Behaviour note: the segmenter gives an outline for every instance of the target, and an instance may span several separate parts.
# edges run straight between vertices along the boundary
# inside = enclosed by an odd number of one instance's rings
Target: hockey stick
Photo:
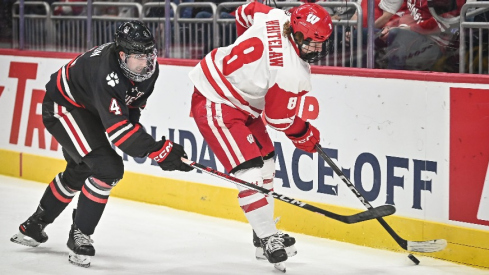
[[[181,158],[184,163],[201,171],[233,183],[238,184],[246,188],[255,190],[261,193],[272,196],[274,198],[290,204],[325,216],[338,221],[349,224],[356,223],[389,215],[395,213],[395,207],[391,205],[385,205],[374,208],[372,207],[366,211],[351,215],[342,215],[331,212],[283,195],[279,194],[267,189],[247,182],[237,178],[218,171],[187,159]]]
[[[426,241],[409,241],[404,239],[397,234],[387,223],[381,216],[376,218],[379,222],[384,228],[392,237],[403,249],[408,251],[428,253],[435,252],[442,250],[446,247],[447,243],[446,239],[438,239]],[[362,203],[367,209],[373,209],[372,205],[362,196],[351,182],[345,175],[336,165],[331,159],[323,150],[320,144],[316,144],[315,148],[319,154],[328,164],[334,171],[343,181]]]

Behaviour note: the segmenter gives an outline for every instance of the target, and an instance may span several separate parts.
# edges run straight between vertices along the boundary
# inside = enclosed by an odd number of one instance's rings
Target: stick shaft
[[[372,206],[365,198],[355,187],[351,182],[341,170],[331,159],[323,150],[319,143],[315,147],[318,153],[328,164],[347,186],[355,195],[362,203],[367,209],[372,209]],[[405,250],[408,250],[407,241],[398,235],[382,217],[376,218],[384,228],[398,244],[401,247]]]
[[[212,175],[233,183],[238,184],[247,188],[252,189],[264,194],[272,196],[274,198],[295,206],[314,212],[344,223],[355,223],[380,217],[393,214],[395,212],[395,208],[389,205],[385,205],[378,208],[372,208],[367,211],[362,212],[349,216],[342,215],[331,212],[283,195],[277,193],[259,186],[249,183],[240,179],[205,166],[201,164],[182,158],[184,163],[201,171]]]

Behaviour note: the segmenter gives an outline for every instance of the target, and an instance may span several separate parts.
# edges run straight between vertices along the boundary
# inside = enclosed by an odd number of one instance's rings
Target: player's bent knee
[[[246,169],[240,170],[234,173],[234,176],[249,183],[259,186],[263,186],[263,179],[261,173],[261,168],[248,168],[250,169]],[[244,187],[240,185],[237,185],[237,187],[240,192],[243,191],[249,190],[249,188]]]
[[[92,168],[93,172],[92,176],[96,178],[104,181],[110,183],[115,181],[118,181],[123,178],[124,172],[124,167],[123,163],[122,158],[109,158],[111,157],[106,158],[101,158],[101,162],[97,165]]]

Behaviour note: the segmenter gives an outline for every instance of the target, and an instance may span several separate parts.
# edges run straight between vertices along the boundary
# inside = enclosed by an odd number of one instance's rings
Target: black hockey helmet
[[[157,53],[155,40],[150,30],[146,27],[144,23],[140,21],[128,21],[119,26],[115,34],[115,38],[116,52],[119,53],[121,51],[126,54],[126,59],[124,60],[119,59],[120,65],[127,77],[132,80],[138,82],[144,81],[152,76],[156,68],[156,55]],[[148,63],[147,67],[140,73],[136,73],[130,70],[127,66],[127,57],[132,54],[146,56]]]

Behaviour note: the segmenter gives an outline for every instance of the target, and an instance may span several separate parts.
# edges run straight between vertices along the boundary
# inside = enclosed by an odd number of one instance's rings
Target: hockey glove
[[[320,139],[320,134],[318,130],[313,126],[307,122],[306,123],[306,132],[302,135],[300,136],[288,135],[287,136],[293,143],[296,147],[297,148],[307,152],[312,153],[316,152],[315,145],[319,143]]]
[[[187,172],[193,170],[193,168],[185,164],[181,161],[181,157],[188,158],[182,146],[173,142],[162,137],[162,140],[157,142],[155,146],[157,149],[149,154],[149,157],[155,160],[161,168],[162,170],[169,171],[178,170]]]

